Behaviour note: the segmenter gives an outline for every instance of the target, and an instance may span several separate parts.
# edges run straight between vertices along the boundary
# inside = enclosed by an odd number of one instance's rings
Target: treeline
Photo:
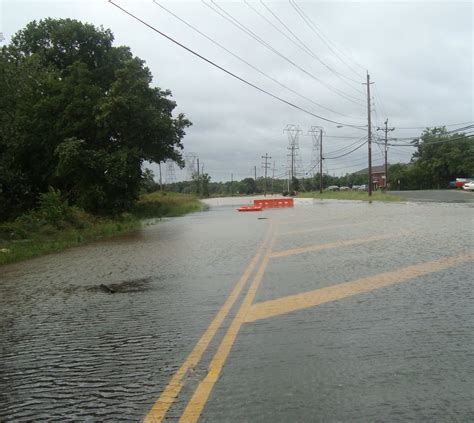
[[[261,194],[267,193],[272,194],[286,194],[289,192],[288,187],[288,180],[267,178],[260,177],[256,180],[253,178],[246,178],[239,181],[215,182],[211,182],[208,175],[205,180],[182,181],[166,185],[165,189],[173,192],[198,194],[205,197]],[[323,174],[323,188],[332,185],[347,186],[358,185],[367,183],[367,176],[354,174],[338,177]],[[320,182],[320,178],[319,174],[305,178],[298,178],[293,181],[294,190],[300,192],[306,192],[319,190]],[[159,190],[160,186],[155,182],[147,186],[149,191]]]
[[[459,177],[474,177],[474,137],[461,133],[449,133],[444,126],[439,128],[428,128],[411,144],[417,148],[410,163],[389,165],[388,188],[393,190],[432,189],[448,188],[450,182]],[[197,180],[177,182],[166,186],[166,190],[183,193],[194,193],[204,196],[223,196],[256,194],[271,193],[288,193],[288,181],[283,179],[259,178],[246,178],[239,181],[211,182],[209,174],[205,174]],[[323,188],[333,185],[351,187],[355,185],[368,184],[368,174],[353,173],[338,177],[323,174]],[[299,192],[316,191],[320,189],[320,176],[317,174],[311,177],[294,179],[292,185],[294,190]],[[159,184],[149,179],[148,190],[152,191],[160,189]]]
[[[389,184],[392,189],[412,190],[423,189],[441,189],[448,188],[450,182],[461,177],[467,178],[474,177],[474,136],[463,133],[448,133],[445,127],[425,129],[419,140],[412,141],[417,148],[409,164],[393,164],[389,170]]]
[[[142,60],[132,54],[127,46],[114,47],[112,31],[68,19],[46,19],[38,22],[33,21],[15,35],[9,45],[1,48],[0,59],[0,221],[14,218],[38,206],[42,193],[55,192],[51,197],[96,214],[115,214],[132,208],[148,175],[144,172],[143,163],[148,162],[158,163],[170,159],[182,165],[181,141],[190,123],[183,114],[172,115],[177,104],[171,99],[171,92],[152,86],[152,75]]]

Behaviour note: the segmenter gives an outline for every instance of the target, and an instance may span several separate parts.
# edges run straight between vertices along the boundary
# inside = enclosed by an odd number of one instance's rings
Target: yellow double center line
[[[273,241],[273,225],[271,223],[270,228],[264,240],[259,247],[255,255],[247,267],[236,285],[222,307],[196,345],[180,368],[175,374],[147,415],[144,420],[145,423],[161,422],[183,387],[182,381],[187,372],[198,364],[202,356],[208,347],[214,336],[239,296],[242,290],[247,283],[259,260],[266,247],[267,249],[266,257],[268,256],[270,239]]]
[[[252,283],[235,317],[232,322],[219,347],[210,364],[207,375],[197,388],[180,418],[180,422],[192,423],[198,420],[212,390],[214,385],[217,381],[229,353],[242,326],[245,322],[246,315],[252,304],[259,286],[261,282],[269,261],[272,247],[275,240],[275,236],[273,236],[267,247],[265,255]]]

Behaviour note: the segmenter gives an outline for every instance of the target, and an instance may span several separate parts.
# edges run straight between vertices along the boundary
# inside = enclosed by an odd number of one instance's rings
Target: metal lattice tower
[[[176,182],[176,177],[174,161],[170,160],[165,161],[166,167],[166,172],[165,183],[167,184],[171,184]]]
[[[318,165],[320,161],[320,126],[312,126],[308,132],[312,138],[312,145],[311,160],[308,172],[314,177],[319,171]]]
[[[190,152],[185,155],[185,165],[187,173],[187,178],[185,178],[189,181],[192,181],[197,173],[197,155],[194,153]]]
[[[288,136],[288,145],[287,149],[289,150],[287,167],[289,176],[289,181],[291,185],[294,179],[297,175],[297,166],[300,166],[301,160],[298,156],[299,144],[299,136],[302,132],[298,125],[288,124],[284,130]]]

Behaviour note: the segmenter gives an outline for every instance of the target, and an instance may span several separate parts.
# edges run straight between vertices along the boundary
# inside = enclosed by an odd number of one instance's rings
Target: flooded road
[[[473,416],[474,368],[473,312],[474,210],[473,204],[411,203],[375,203],[322,201],[289,209],[269,210],[258,213],[237,213],[232,206],[213,207],[208,211],[149,225],[137,233],[0,268],[0,421],[154,421],[169,420],[221,422],[356,421],[468,421]]]

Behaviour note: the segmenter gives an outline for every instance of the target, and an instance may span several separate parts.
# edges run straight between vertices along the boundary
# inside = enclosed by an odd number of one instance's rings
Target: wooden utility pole
[[[320,149],[319,147],[320,153],[320,159],[319,157],[320,163],[320,194],[322,194],[323,190],[323,173],[322,175],[323,167],[323,161],[322,146],[323,134],[323,130],[324,129],[320,128]]]
[[[160,187],[160,191],[163,192],[162,176],[161,163],[160,161],[159,163],[159,175]]]
[[[274,186],[275,170],[275,161],[273,161],[273,167],[272,171],[273,169],[272,176],[272,187],[271,189],[273,195],[274,193]]]
[[[269,166],[268,163],[268,159],[271,159],[271,156],[268,156],[268,153],[266,153],[265,156],[261,156],[262,159],[265,159],[265,163],[262,163],[262,164],[264,168],[264,178],[265,176],[264,185],[264,196],[266,196],[267,192],[267,171]]]
[[[385,151],[385,184],[384,189],[387,190],[388,188],[388,132],[391,131],[395,130],[395,128],[388,128],[388,117],[385,122],[385,128],[377,128],[377,130],[381,130],[385,132],[385,143],[384,141]]]
[[[233,173],[231,173],[231,196],[233,196]]]
[[[200,192],[200,167],[199,158],[197,158],[197,193],[199,196]]]
[[[367,82],[363,84],[367,86],[367,100],[368,122],[368,180],[369,178],[368,185],[368,195],[371,196],[372,194],[372,139],[371,116],[371,107],[370,86],[371,84],[370,79],[371,78],[367,70]]]

